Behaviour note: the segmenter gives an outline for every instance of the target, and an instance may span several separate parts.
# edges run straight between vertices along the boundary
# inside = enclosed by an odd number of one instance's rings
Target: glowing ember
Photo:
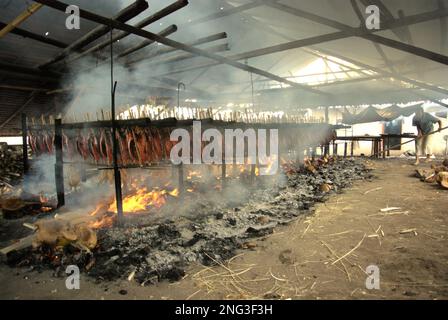
[[[192,170],[190,171],[189,171],[187,176],[187,180],[191,180],[193,178],[198,178],[198,179],[202,178],[202,176],[201,172]]]

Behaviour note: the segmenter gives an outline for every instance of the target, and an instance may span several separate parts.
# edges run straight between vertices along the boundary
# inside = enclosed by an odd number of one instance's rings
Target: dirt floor
[[[145,287],[126,281],[96,284],[93,280],[81,275],[81,290],[67,290],[64,279],[52,277],[50,270],[42,273],[30,272],[23,269],[12,269],[2,265],[0,269],[0,299],[227,299],[277,298],[286,299],[448,299],[448,293],[448,191],[440,189],[437,185],[426,184],[412,176],[415,169],[411,160],[393,159],[371,162],[377,178],[370,182],[359,181],[341,194],[332,196],[328,202],[318,205],[315,213],[287,226],[276,228],[275,233],[267,237],[248,244],[251,249],[243,250],[227,264],[214,267],[192,266],[185,278],[177,283],[164,282]],[[378,265],[380,273],[380,290],[368,290],[365,285],[367,276],[365,270],[368,265]],[[396,211],[380,212],[385,207],[401,207]],[[424,163],[420,167],[430,166]]]

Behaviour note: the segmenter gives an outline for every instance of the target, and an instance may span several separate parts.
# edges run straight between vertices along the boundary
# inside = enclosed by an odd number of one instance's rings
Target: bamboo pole
[[[0,38],[2,38],[27,19],[41,8],[43,7],[43,4],[38,3],[34,3],[31,5],[23,12],[1,30],[0,31]]]

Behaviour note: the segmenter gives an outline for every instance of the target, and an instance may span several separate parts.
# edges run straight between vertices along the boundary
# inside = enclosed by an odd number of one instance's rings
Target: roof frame
[[[269,54],[281,52],[288,50],[306,47],[330,41],[352,37],[344,31],[340,31],[298,40],[291,40],[291,38],[274,30],[266,25],[259,23],[255,20],[254,24],[260,29],[283,38],[290,41],[282,44],[258,49],[235,55],[228,56],[229,59],[236,60],[242,60],[262,56]],[[405,26],[432,20],[442,17],[448,16],[448,10],[437,10],[405,17],[405,18],[383,23],[383,30],[367,30],[364,28],[358,28],[356,33],[363,34],[367,34]],[[203,62],[196,65],[186,67],[175,70],[173,70],[160,74],[164,76],[173,74],[186,72],[202,68],[212,67],[221,64],[216,62]]]
[[[268,6],[290,14],[329,26],[342,31],[346,33],[350,36],[354,36],[359,37],[397,49],[418,56],[446,65],[448,65],[448,56],[447,56],[405,43],[373,34],[371,33],[361,32],[366,28],[354,28],[350,26],[328,18],[286,5],[275,2],[276,3],[269,3]]]
[[[285,83],[298,88],[309,91],[315,94],[330,96],[327,93],[314,89],[310,86],[298,84],[263,70],[247,65],[238,62],[216,54],[208,52],[198,48],[189,46],[183,43],[166,38],[145,30],[140,29],[135,27],[97,14],[81,9],[80,10],[80,16],[85,19],[120,30],[151,40],[159,42],[168,46],[176,48],[193,54],[199,56],[205,57],[227,65],[232,66],[238,69],[261,75],[276,81]],[[41,3],[59,11],[64,12],[68,4],[55,0],[34,0],[34,1]]]

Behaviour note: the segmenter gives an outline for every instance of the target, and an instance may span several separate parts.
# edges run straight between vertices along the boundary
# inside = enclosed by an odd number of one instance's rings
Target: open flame
[[[187,180],[191,180],[193,178],[201,179],[202,177],[202,173],[200,171],[194,170],[190,170],[188,173],[187,178],[186,176]]]
[[[176,198],[179,194],[178,188],[171,191],[155,189],[150,191],[145,187],[139,189],[137,189],[136,193],[127,196],[123,198],[123,212],[128,213],[137,213],[148,210],[152,207],[159,209],[166,203],[167,194]],[[108,211],[117,213],[117,209],[115,201],[109,206]]]
[[[123,213],[126,214],[141,213],[153,208],[159,209],[166,203],[168,196],[175,197],[179,197],[179,191],[177,188],[170,191],[166,189],[162,189],[156,188],[152,190],[148,190],[145,186],[137,189],[133,194],[125,196],[123,199]],[[99,228],[113,225],[117,211],[117,207],[114,199],[109,202],[100,204],[90,213],[90,216],[94,216],[99,218],[90,224],[90,228]],[[108,215],[108,213],[116,213],[112,215]]]

